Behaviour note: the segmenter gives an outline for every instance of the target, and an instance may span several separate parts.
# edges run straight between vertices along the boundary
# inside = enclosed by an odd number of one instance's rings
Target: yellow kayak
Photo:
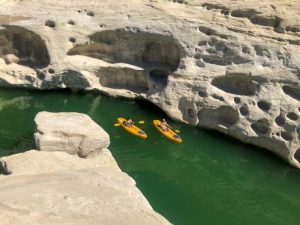
[[[140,138],[145,139],[147,138],[147,134],[142,130],[136,126],[134,125],[133,125],[130,127],[124,124],[124,121],[127,119],[121,118],[117,118],[118,123],[120,123],[123,128],[124,129],[131,134]]]
[[[170,129],[166,130],[168,131],[163,131],[160,126],[161,122],[160,120],[153,120],[153,124],[162,135],[163,135],[167,138],[173,141],[178,143],[182,143],[182,140],[179,135],[178,135],[173,131]]]

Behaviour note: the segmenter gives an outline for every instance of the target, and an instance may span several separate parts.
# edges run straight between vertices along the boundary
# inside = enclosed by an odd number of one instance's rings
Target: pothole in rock
[[[198,94],[200,97],[208,97],[208,92],[207,94],[206,88],[202,87],[199,87]]]
[[[238,97],[234,97],[234,102],[237,104],[241,103],[241,99]]]
[[[31,31],[21,27],[17,26],[4,25],[3,27],[6,29],[0,29],[0,57],[8,54],[12,54],[16,55],[19,59],[17,63],[26,66],[33,68],[42,68],[48,66],[50,62],[49,54],[46,46],[44,42],[39,35]]]
[[[254,9],[236,9],[238,10],[234,10],[231,12],[231,16],[236,17],[249,19],[252,23],[257,25],[273,27],[276,32],[282,32],[280,28],[280,25],[282,21],[282,18],[272,15],[265,15],[260,12],[259,12]]]
[[[50,68],[49,70],[48,68],[48,72],[51,74],[54,74],[55,72],[55,70]]]
[[[249,110],[247,105],[244,105],[240,107],[239,110],[241,114],[241,115],[246,116],[250,115],[249,114]]]
[[[251,96],[256,94],[259,89],[259,86],[260,85],[248,78],[236,77],[229,77],[223,76],[225,77],[217,77],[212,80],[212,85],[226,92],[233,94]]]
[[[212,94],[211,96],[215,99],[219,100],[220,101],[225,101],[223,97],[216,94]]]
[[[50,28],[55,28],[56,24],[53,20],[48,20],[45,22],[45,26],[52,27]]]
[[[71,43],[75,43],[76,41],[76,39],[72,37],[70,37],[69,40]]]
[[[209,126],[214,125],[212,124],[216,125],[220,124],[229,127],[235,124],[239,121],[239,114],[236,110],[229,106],[222,106],[216,109],[201,109],[197,114],[199,121],[200,124],[205,124]]]
[[[297,100],[300,101],[300,87],[298,86],[283,86],[282,89],[284,92],[284,93]]]
[[[270,127],[268,120],[266,119],[259,119],[259,120],[251,124],[251,127],[253,131],[255,131],[256,134],[261,135],[266,134],[269,130],[269,125]]]
[[[94,12],[93,11],[89,11],[88,10],[87,15],[93,17],[94,16]]]
[[[257,104],[257,105],[261,110],[266,112],[269,111],[269,110],[271,106],[271,104],[269,102],[265,101],[259,101]]]
[[[243,18],[247,17],[248,18],[257,14],[257,11],[253,9],[236,9],[238,10],[234,10],[231,12],[231,16],[236,17]]]
[[[287,116],[289,119],[294,121],[298,120],[299,116],[294,112],[291,112],[287,114]]]
[[[239,43],[231,41],[223,40],[213,36],[209,38],[209,41],[205,41],[199,42],[194,58],[202,58],[202,60],[206,63],[218,65],[222,66],[231,65],[232,63],[237,64],[242,64],[251,62],[251,58],[247,55],[241,53],[240,50],[241,46]],[[208,30],[203,30],[203,32],[205,32],[211,35],[211,31],[213,34],[213,32],[212,28]],[[222,36],[224,38],[230,38],[228,37],[224,37]],[[221,36],[219,33],[218,35]]]
[[[75,22],[73,20],[69,20],[68,23],[70,25],[75,25]]]
[[[285,124],[286,120],[284,116],[282,115],[280,115],[275,118],[275,123],[279,126],[283,126]]]
[[[291,141],[293,139],[291,134],[285,131],[283,132],[281,132],[281,136],[284,140],[289,141]]]

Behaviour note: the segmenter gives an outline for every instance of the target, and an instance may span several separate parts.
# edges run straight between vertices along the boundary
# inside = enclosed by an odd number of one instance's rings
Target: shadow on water
[[[144,113],[151,114],[155,113],[155,115],[159,118],[166,118],[170,119],[164,111],[153,103],[146,100],[138,99],[137,99],[133,101],[138,105],[139,109],[143,111]]]
[[[244,143],[230,136],[224,134],[218,131],[200,128],[197,129],[201,130],[211,137],[217,139],[222,142],[226,142],[230,143],[238,148],[235,148],[234,149],[233,147],[234,151],[238,151],[244,154],[249,154],[253,155],[254,154],[258,157],[262,157],[266,160],[278,164],[279,167],[283,166],[286,167],[286,166],[290,168],[286,161],[285,161],[280,157],[273,153],[269,150],[252,144]],[[245,148],[239,148],[238,147],[238,146],[242,146]]]

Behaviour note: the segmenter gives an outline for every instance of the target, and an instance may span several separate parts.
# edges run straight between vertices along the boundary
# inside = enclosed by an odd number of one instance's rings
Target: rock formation
[[[84,3],[78,0],[65,2],[44,0],[40,1],[32,0],[1,0],[0,21],[3,26],[0,35],[0,85],[44,89],[68,88],[75,90],[97,90],[113,96],[136,97],[148,100],[161,108],[172,118],[192,125],[214,129],[234,137],[242,141],[266,148],[288,161],[291,165],[300,168],[300,130],[299,126],[300,102],[300,6],[297,0],[285,1],[279,0],[255,2],[247,0],[243,1],[221,0],[210,1],[202,0],[166,0],[98,1],[94,0]],[[20,36],[21,32],[27,35]]]
[[[38,114],[36,118],[37,128],[45,130],[44,124],[49,123],[53,124],[50,129],[51,133],[39,134],[38,141],[42,140],[44,135],[50,141],[50,150],[45,143],[41,145],[41,151],[33,150],[6,157],[0,159],[2,165],[8,176],[0,176],[0,197],[1,225],[21,225],[30,224],[34,225],[53,224],[95,225],[104,224],[118,225],[133,224],[170,224],[167,220],[154,211],[146,199],[135,185],[135,181],[125,173],[121,171],[108,149],[95,146],[96,150],[92,152],[85,158],[81,158],[76,155],[71,155],[65,152],[75,153],[79,148],[83,148],[83,152],[90,151],[90,145],[82,145],[74,140],[76,133],[72,130],[73,126],[68,119],[68,113],[58,114],[42,112]],[[87,116],[76,113],[69,113],[70,118],[77,118],[78,122],[76,128],[83,131],[94,122],[88,120]],[[98,125],[98,130],[92,129],[89,134],[85,132],[85,138],[93,140],[98,134],[100,142],[107,143],[107,134]],[[67,150],[62,143],[62,139],[69,139],[73,141]],[[55,138],[49,135],[54,131],[55,124],[59,124],[63,127],[58,129]],[[95,135],[95,131],[100,132]],[[54,151],[55,146],[57,151]]]
[[[35,140],[37,145],[37,149],[43,151],[62,151],[66,152],[70,154],[76,154],[82,157],[85,157],[92,153],[108,147],[110,143],[109,136],[105,131],[88,116],[84,114],[78,113],[61,113],[39,112],[35,118],[36,127]]]

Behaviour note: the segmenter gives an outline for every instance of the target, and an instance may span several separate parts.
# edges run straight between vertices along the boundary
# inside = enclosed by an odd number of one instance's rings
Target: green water
[[[300,224],[299,212],[300,208],[300,173],[272,155],[259,148],[242,144],[219,133],[170,122],[173,127],[180,130],[184,142],[180,145],[163,138],[152,126],[150,121],[167,116],[155,108],[150,109],[142,104],[138,104],[132,101],[110,98],[93,93],[85,94],[75,94],[64,92],[43,92],[20,90],[1,90],[0,92],[0,156],[8,155],[29,149],[34,148],[33,134],[35,129],[33,120],[36,113],[44,110],[54,112],[64,111],[69,112],[74,111],[88,114],[110,134],[111,140],[110,149],[122,170],[130,174],[136,181],[138,186],[154,208],[171,222],[175,224],[187,225],[191,224],[216,225],[265,225],[275,225]],[[116,117],[129,115],[136,120],[145,120],[146,124],[141,126],[148,134],[149,138],[145,141],[139,139],[124,132],[122,128],[113,126]]]

